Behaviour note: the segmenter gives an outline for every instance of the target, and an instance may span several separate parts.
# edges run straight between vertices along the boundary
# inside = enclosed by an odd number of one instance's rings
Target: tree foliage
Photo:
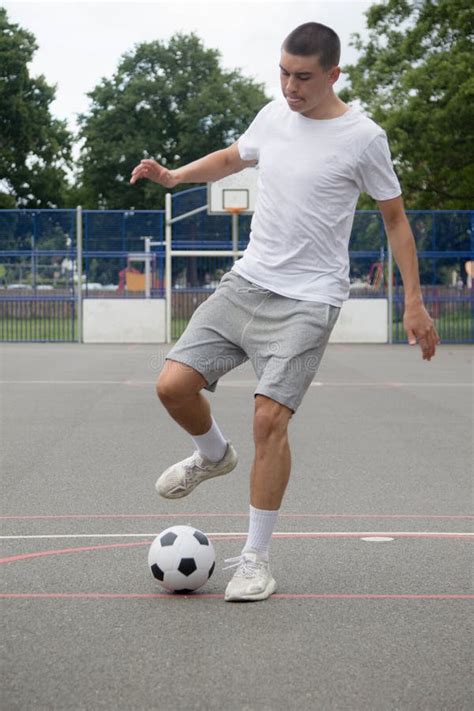
[[[473,142],[472,108],[474,92],[474,78],[471,71],[473,28],[472,4],[467,0],[388,0],[372,5],[366,13],[369,34],[367,42],[355,33],[352,43],[361,54],[358,63],[344,67],[349,79],[349,87],[339,94],[344,101],[358,99],[368,114],[387,131],[396,168],[401,180],[406,206],[421,209],[469,209],[474,189],[474,168],[468,154]]]
[[[55,88],[48,85],[43,75],[31,77],[27,67],[38,47],[32,34],[9,21],[5,9],[0,7],[0,208],[12,207],[52,207],[61,206],[66,188],[66,168],[70,159],[71,137],[66,128],[66,122],[54,119],[50,112],[50,105],[55,97]]]
[[[168,44],[158,41],[140,44],[122,58],[115,74],[111,79],[104,79],[89,95],[93,103],[88,114],[80,116],[81,134],[83,148],[80,163],[81,201],[84,206],[115,208],[155,209],[163,206],[164,189],[147,181],[129,186],[130,171],[144,157],[152,157],[171,168],[187,163],[233,142],[246,128],[257,112],[268,100],[262,86],[241,75],[239,70],[225,71],[219,65],[219,51],[206,49],[197,36],[178,33],[169,40]]]

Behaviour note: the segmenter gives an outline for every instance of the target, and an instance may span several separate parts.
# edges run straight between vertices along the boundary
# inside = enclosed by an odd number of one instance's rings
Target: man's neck
[[[347,112],[351,108],[341,100],[334,94],[325,104],[315,108],[310,113],[310,115],[302,114],[304,117],[316,120],[328,120],[338,118]]]

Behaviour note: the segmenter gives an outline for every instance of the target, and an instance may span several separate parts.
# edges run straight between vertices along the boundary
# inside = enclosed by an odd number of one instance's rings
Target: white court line
[[[375,537],[382,536],[405,537],[443,537],[447,538],[454,537],[474,537],[474,533],[458,532],[452,532],[420,531],[410,532],[400,531],[394,532],[386,531],[382,532],[350,531],[336,532],[332,531],[322,532],[321,531],[311,532],[303,531],[305,532],[274,532],[274,537],[302,538],[303,537]],[[27,535],[4,535],[0,536],[0,540],[56,539],[130,538],[153,537],[158,536],[162,531],[154,532],[132,533],[105,533],[83,534],[49,534]],[[247,536],[247,532],[205,532],[210,537]]]
[[[449,383],[437,382],[394,382],[390,381],[350,382],[329,382],[313,381],[310,387],[390,387],[394,388],[401,387],[435,387],[474,388],[474,382],[453,382]],[[0,380],[0,385],[6,385],[10,384],[21,385],[117,385],[128,386],[155,385],[155,380],[146,381],[142,380],[91,380]],[[219,381],[219,387],[252,387],[257,385],[257,380],[242,380],[234,381]]]
[[[92,385],[130,385],[132,381],[106,380],[31,380],[0,380],[0,385],[11,384],[43,385]],[[135,384],[150,384],[156,381],[133,381]]]

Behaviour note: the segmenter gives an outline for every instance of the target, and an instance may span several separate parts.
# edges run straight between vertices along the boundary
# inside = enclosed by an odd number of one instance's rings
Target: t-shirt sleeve
[[[242,160],[259,160],[260,149],[265,132],[264,127],[266,123],[265,116],[270,105],[267,105],[258,113],[246,131],[242,134],[238,140],[238,148],[240,156]]]
[[[367,192],[374,200],[385,200],[392,199],[401,195],[402,191],[397,176],[393,167],[388,141],[385,133],[381,133],[373,140],[361,155],[355,173],[355,180],[361,192]]]

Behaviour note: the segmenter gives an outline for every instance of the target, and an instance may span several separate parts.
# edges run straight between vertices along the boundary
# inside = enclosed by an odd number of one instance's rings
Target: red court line
[[[105,544],[90,546],[85,546],[74,548],[40,551],[12,556],[5,557],[0,559],[0,564],[20,561],[28,559],[71,553],[78,553],[105,549],[131,547],[135,547],[147,545],[151,545],[152,541],[145,541],[128,543],[121,543]]]
[[[151,545],[152,539],[143,541],[128,543],[119,543],[103,544],[88,546],[40,551],[9,556],[0,559],[0,565],[24,560],[63,554],[88,552],[92,551],[119,548],[125,548]],[[293,538],[336,539],[369,537],[382,534],[364,534],[364,532],[324,533],[304,533],[278,532],[274,534],[274,538]],[[403,533],[390,532],[383,534],[392,537],[397,538],[454,539],[464,539],[473,540],[470,534],[458,533],[454,534]],[[211,540],[219,541],[240,540],[247,538],[247,533],[225,536],[213,537],[212,532],[207,534]]]
[[[363,538],[368,538],[382,536],[397,538],[456,539],[464,539],[473,540],[473,534],[466,532],[453,533],[443,532],[395,532],[391,531],[385,532],[354,532],[349,531],[345,532],[300,532],[296,533],[288,532],[274,532],[273,538]],[[207,534],[212,538],[212,533]]]
[[[226,518],[239,517],[248,518],[248,513],[222,513],[200,512],[183,512],[179,513],[155,514],[75,514],[53,515],[0,515],[0,520],[54,520],[97,519],[170,519],[192,517]],[[413,514],[340,514],[334,513],[330,514],[316,513],[280,513],[280,518],[356,519],[401,519],[448,520],[474,520],[474,515],[435,515]]]
[[[190,595],[179,595],[168,593],[132,593],[128,594],[122,593],[104,593],[92,592],[90,593],[0,593],[0,599],[20,600],[47,599],[109,600],[114,599],[154,599],[174,601],[181,600],[225,599],[222,593],[197,593]],[[310,593],[295,594],[289,593],[273,594],[271,599],[296,600],[306,599],[311,600],[474,600],[474,595],[456,594],[366,594]]]
[[[77,553],[116,548],[125,548],[151,545],[152,539],[138,542],[116,544],[118,543],[108,544],[104,544],[89,546],[41,551],[5,557],[0,559],[0,564],[4,564],[42,557],[72,553]],[[241,540],[245,538],[247,534],[243,534],[238,536],[219,537],[219,540]]]

